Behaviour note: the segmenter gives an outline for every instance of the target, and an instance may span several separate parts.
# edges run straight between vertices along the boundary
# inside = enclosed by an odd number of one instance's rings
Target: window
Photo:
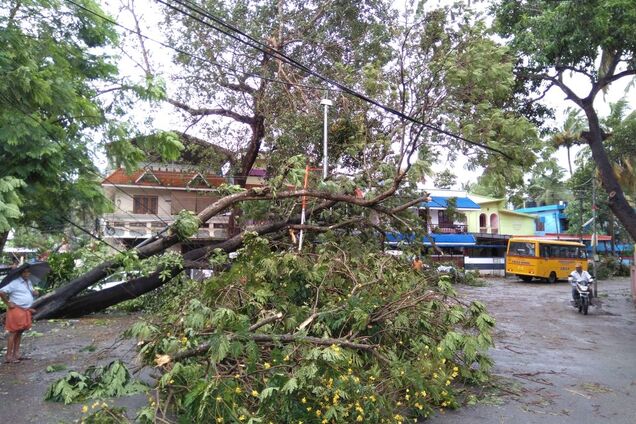
[[[158,214],[158,196],[134,196],[133,213],[138,214]]]
[[[439,210],[438,213],[438,223],[441,227],[441,225],[453,224],[453,222],[450,218],[448,213],[444,210]]]
[[[509,247],[508,256],[535,256],[535,247],[534,243],[530,242],[510,242]]]
[[[535,221],[535,230],[540,232],[544,232],[545,230],[545,225],[544,218],[536,218]]]
[[[579,259],[586,259],[586,251],[584,247],[572,246],[555,245],[541,244],[540,249],[540,253],[541,257],[548,258],[556,258]]]

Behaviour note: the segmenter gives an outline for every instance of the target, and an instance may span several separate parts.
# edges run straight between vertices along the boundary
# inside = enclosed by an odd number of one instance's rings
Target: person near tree
[[[422,271],[423,267],[423,263],[420,257],[418,256],[416,256],[413,260],[412,264],[412,268],[416,271]]]
[[[36,312],[31,307],[35,298],[39,293],[34,288],[29,278],[30,274],[28,263],[20,272],[19,276],[0,289],[0,297],[7,306],[7,311],[5,321],[5,327],[9,334],[5,363],[16,363],[28,357],[21,357],[19,352],[22,334],[25,331],[31,328],[32,318],[32,313]]]

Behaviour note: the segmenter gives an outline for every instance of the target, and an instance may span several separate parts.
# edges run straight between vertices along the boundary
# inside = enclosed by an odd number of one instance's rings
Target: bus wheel
[[[548,282],[552,284],[557,282],[557,276],[555,272],[553,271],[552,271],[549,276],[547,280]]]
[[[532,276],[520,275],[517,276],[523,281],[526,282],[531,282],[533,278]]]

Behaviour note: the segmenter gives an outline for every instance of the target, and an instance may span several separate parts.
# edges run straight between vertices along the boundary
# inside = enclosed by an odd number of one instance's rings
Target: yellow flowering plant
[[[298,422],[309,423],[394,422],[396,415],[408,420],[429,415],[441,407],[452,408],[459,405],[455,390],[458,384],[485,382],[491,364],[486,352],[492,343],[491,334],[494,322],[480,302],[469,303],[459,299],[448,277],[414,272],[409,263],[377,251],[355,238],[348,239],[349,247],[346,252],[338,247],[344,240],[333,241],[325,237],[312,253],[273,252],[267,240],[255,237],[248,241],[231,267],[193,290],[183,293],[177,307],[166,311],[161,320],[136,325],[131,335],[142,335],[141,356],[148,365],[157,367],[162,374],[157,388],[159,396],[183,422],[208,423],[211,416],[219,422]]]

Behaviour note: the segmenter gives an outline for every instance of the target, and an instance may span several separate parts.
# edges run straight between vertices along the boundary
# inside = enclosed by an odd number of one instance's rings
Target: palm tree
[[[573,175],[570,152],[571,147],[575,145],[585,144],[585,141],[581,139],[581,134],[586,128],[585,122],[580,115],[581,110],[568,107],[565,111],[565,120],[561,129],[558,133],[554,134],[551,139],[552,143],[555,148],[566,147],[570,177]]]

